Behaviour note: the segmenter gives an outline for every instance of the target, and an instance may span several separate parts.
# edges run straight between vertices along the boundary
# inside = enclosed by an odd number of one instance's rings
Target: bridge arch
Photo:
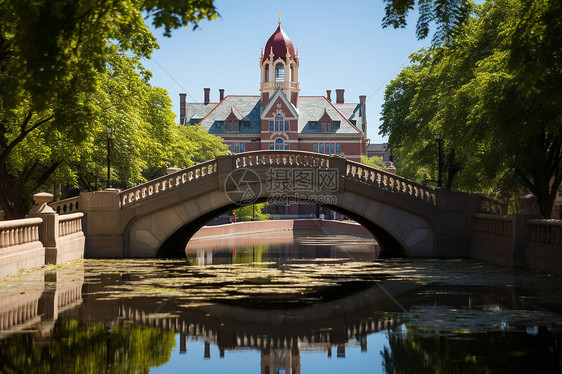
[[[187,238],[213,217],[240,204],[245,205],[280,195],[323,205],[351,217],[371,231],[384,247],[392,253],[407,256],[453,257],[470,257],[471,215],[475,213],[505,213],[505,207],[482,196],[428,188],[388,172],[345,159],[339,156],[297,151],[272,150],[249,152],[224,156],[162,177],[125,191],[112,189],[80,195],[80,208],[86,215],[86,257],[151,257],[167,254],[171,247],[180,237]]]
[[[274,198],[284,198],[290,201],[317,203],[344,214],[357,221],[370,231],[379,242],[385,254],[403,256],[431,256],[434,246],[434,230],[431,220],[431,214],[435,209],[435,196],[433,191],[381,170],[364,166],[336,156],[328,156],[305,152],[277,151],[260,151],[224,157],[198,167],[189,184],[189,188],[170,188],[173,183],[195,171],[187,169],[162,178],[148,186],[140,186],[121,194],[124,211],[134,211],[127,224],[124,234],[125,257],[142,257],[169,256],[185,246],[190,237],[211,219],[236,207]],[[311,178],[297,188],[294,176],[300,172]],[[160,198],[146,198],[149,192],[158,190]],[[290,186],[284,178],[291,174]],[[161,192],[167,185],[167,193]]]

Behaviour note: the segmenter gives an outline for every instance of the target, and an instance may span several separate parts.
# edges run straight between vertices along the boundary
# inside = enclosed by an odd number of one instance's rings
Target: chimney
[[[331,90],[326,90],[326,96],[327,100],[331,102]]]
[[[336,103],[344,103],[344,89],[336,89]]]
[[[210,88],[204,88],[204,105],[207,105],[210,101]]]
[[[366,96],[364,95],[360,95],[359,98],[361,110],[362,124],[362,130],[364,134],[365,138],[367,135],[367,126],[366,107]]]
[[[224,89],[219,89],[219,101],[222,101],[224,98]]]
[[[186,101],[186,93],[181,93],[179,94],[180,98],[180,124],[185,124],[186,110],[187,106]]]

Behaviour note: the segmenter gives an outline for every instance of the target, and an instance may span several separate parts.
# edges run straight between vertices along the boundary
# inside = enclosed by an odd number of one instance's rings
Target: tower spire
[[[282,12],[280,11],[279,10],[277,14],[279,18],[278,23],[279,26],[281,23],[281,18]]]

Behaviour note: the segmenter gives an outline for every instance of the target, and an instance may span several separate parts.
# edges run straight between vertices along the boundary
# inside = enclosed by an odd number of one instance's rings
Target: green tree
[[[379,169],[386,170],[386,165],[383,161],[383,158],[380,156],[374,156],[368,157],[366,156],[362,156],[361,161],[363,164],[378,168]]]
[[[237,221],[241,222],[242,221],[248,221],[257,220],[255,221],[268,220],[270,215],[263,213],[263,209],[267,206],[267,203],[257,203],[255,204],[249,205],[235,209],[234,208],[233,212],[236,216]]]
[[[172,2],[165,0],[126,0],[120,1],[96,0],[2,0],[0,16],[0,204],[8,219],[24,217],[29,209],[32,195],[56,172],[69,177],[74,172],[70,169],[62,170],[60,165],[80,161],[81,143],[87,141],[92,142],[101,121],[95,96],[104,90],[104,78],[110,59],[118,53],[126,53],[136,58],[149,57],[153,49],[157,47],[156,40],[144,22],[144,15],[157,27],[163,27],[167,36],[176,27],[191,25],[196,27],[201,20],[215,18],[217,13],[212,0],[181,0]]]
[[[385,4],[385,16],[383,19],[383,27],[391,26],[395,28],[404,28],[407,23],[407,18],[410,11],[417,7],[419,15],[416,26],[416,34],[419,39],[425,39],[429,34],[432,23],[436,28],[433,38],[433,44],[441,44],[450,41],[454,36],[459,27],[463,25],[467,20],[474,5],[473,0],[382,0]]]
[[[561,79],[559,35],[551,29],[560,30],[561,9],[544,0],[536,8],[521,0],[497,0],[487,2],[476,8],[476,13],[459,32],[453,43],[421,53],[414,58],[414,64],[403,71],[389,86],[386,92],[381,133],[389,135],[389,145],[397,159],[397,166],[400,171],[401,164],[417,164],[421,168],[436,170],[436,149],[434,135],[439,133],[443,141],[447,186],[465,190],[508,193],[518,185],[524,186],[537,196],[541,214],[549,218],[554,199],[562,178],[561,147],[562,141],[561,105],[560,94],[555,86]],[[522,46],[533,42],[536,33],[541,34],[536,49],[542,51],[543,58],[521,52]],[[530,27],[534,32],[525,33]],[[553,58],[546,51],[554,53]]]

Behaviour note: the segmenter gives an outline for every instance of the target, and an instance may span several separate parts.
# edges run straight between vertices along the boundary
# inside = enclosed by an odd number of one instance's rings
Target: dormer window
[[[321,124],[321,132],[332,132],[332,122],[328,121],[329,122],[324,122],[324,120]]]
[[[227,131],[239,131],[239,122],[237,121],[227,121],[226,126]]]
[[[284,81],[284,64],[280,62],[278,62],[275,66],[275,80],[278,81]]]

